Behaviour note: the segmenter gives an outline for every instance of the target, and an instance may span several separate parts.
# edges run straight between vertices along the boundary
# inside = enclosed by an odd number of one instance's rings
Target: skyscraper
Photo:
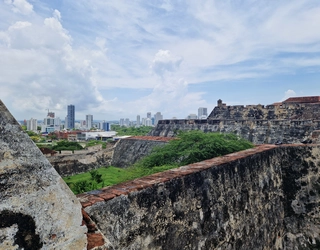
[[[136,124],[138,128],[140,125],[140,115],[137,115],[137,119]]]
[[[208,115],[207,112],[207,108],[201,107],[199,107],[198,110],[198,119],[206,119]]]
[[[120,126],[124,126],[124,118],[121,118],[119,124]]]
[[[151,119],[151,112],[147,112],[147,118]]]
[[[103,129],[105,131],[109,131],[110,130],[110,126],[108,122],[103,122],[102,124],[102,128],[100,129]]]
[[[155,119],[154,125],[157,125],[158,121],[163,119],[163,117],[161,113],[162,112],[157,112],[154,117]]]
[[[86,115],[86,127],[89,131],[93,126],[93,115]]]
[[[75,126],[75,106],[73,105],[68,105],[67,110],[67,128],[69,129],[73,129]]]

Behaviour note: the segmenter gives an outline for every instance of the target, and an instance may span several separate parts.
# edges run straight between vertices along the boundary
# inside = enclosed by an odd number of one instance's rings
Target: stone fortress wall
[[[301,145],[288,145],[277,146],[273,145],[266,145],[170,170],[124,183],[78,195],[85,212],[90,216],[93,222],[110,242],[110,249],[139,249],[143,250],[152,249],[166,250],[177,249],[197,249],[201,250],[214,249],[226,250],[231,249],[237,250],[258,249],[320,249],[320,147]]]
[[[117,167],[125,168],[132,165],[142,158],[150,153],[154,147],[158,147],[166,144],[171,138],[166,137],[144,136],[135,136],[123,139],[118,142],[114,149],[111,165]]]
[[[76,174],[88,172],[88,171],[99,168],[103,166],[110,166],[113,155],[114,150],[113,145],[105,150],[100,147],[95,150],[83,150],[72,152],[68,154],[61,154],[57,153],[57,154],[51,156],[47,155],[47,158],[51,164],[59,174],[60,176],[64,177]]]
[[[214,249],[320,249],[320,147],[316,145],[261,145],[251,149],[181,167],[113,186],[74,196],[60,177],[40,151],[23,131],[2,103],[0,104],[0,249],[79,249],[197,249],[201,250]],[[316,137],[316,131],[311,132]]]
[[[320,97],[308,97],[290,98],[283,102],[265,106],[261,105],[233,106],[228,106],[220,100],[207,119],[201,120],[163,120],[159,121],[157,126],[148,134],[152,136],[162,136],[173,137],[181,130],[185,131],[198,129],[207,132],[229,132],[234,133],[256,144],[274,143],[280,141],[287,143],[299,143],[303,141],[310,140],[315,143],[319,143],[320,118]]]

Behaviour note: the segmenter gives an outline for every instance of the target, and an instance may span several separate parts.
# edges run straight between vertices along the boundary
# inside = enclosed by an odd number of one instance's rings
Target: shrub
[[[196,129],[195,131],[183,132],[179,134],[177,139],[171,141],[164,146],[155,148],[150,155],[144,158],[136,164],[149,168],[165,165],[174,165],[181,166],[201,161],[223,155],[253,147],[253,144],[232,134],[212,133],[205,133]]]
[[[57,151],[64,150],[80,150],[84,148],[77,142],[72,142],[64,140],[61,141],[57,142],[57,144],[52,147],[52,149]]]

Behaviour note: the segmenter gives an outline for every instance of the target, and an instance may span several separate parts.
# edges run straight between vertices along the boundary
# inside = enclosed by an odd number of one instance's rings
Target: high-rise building
[[[30,131],[37,131],[37,119],[35,119],[31,118],[31,119],[26,121],[27,126],[27,130]]]
[[[61,121],[59,117],[52,118],[51,116],[47,116],[46,119],[45,117],[41,126],[41,132],[45,132],[48,133],[56,131],[60,131],[61,127]]]
[[[120,126],[124,126],[125,125],[124,122],[124,118],[121,118],[119,124]]]
[[[129,118],[126,118],[124,123],[126,124],[123,124],[127,127],[131,126],[130,125],[130,121]]]
[[[137,119],[136,126],[139,127],[140,125],[140,115],[137,115]]]
[[[198,110],[198,119],[206,119],[208,115],[207,112],[207,108],[203,107],[199,107]]]
[[[109,131],[110,130],[110,126],[108,122],[102,122],[102,128],[100,129],[103,129],[105,131]]]
[[[163,114],[162,116],[161,112],[157,112],[154,117],[155,118],[154,125],[157,125],[158,121],[163,119]]]
[[[67,127],[68,129],[72,129],[75,128],[75,106],[73,105],[68,105],[67,110]]]
[[[93,126],[93,115],[86,115],[86,127],[89,131]]]
[[[47,117],[55,118],[55,113],[53,112],[49,112],[49,109],[48,112]]]
[[[151,119],[151,112],[147,112],[147,118]]]
[[[145,126],[152,126],[152,120],[150,118],[146,118],[145,122]]]

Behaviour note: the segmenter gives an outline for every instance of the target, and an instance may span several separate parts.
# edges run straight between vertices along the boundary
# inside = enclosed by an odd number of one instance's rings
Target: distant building
[[[114,131],[103,131],[105,132],[98,131],[94,132],[94,131],[82,132],[76,134],[76,139],[80,141],[95,140],[105,141],[112,138],[116,135],[116,132]]]
[[[86,129],[84,128],[88,127],[86,125],[86,120],[80,120],[80,128]]]
[[[108,122],[102,122],[102,126],[101,129],[105,131],[110,131],[110,126]]]
[[[48,111],[47,117],[55,118],[55,113],[54,112],[50,112]]]
[[[130,122],[129,118],[126,118],[124,124],[127,128],[128,127],[130,126]]]
[[[206,119],[208,115],[207,112],[207,108],[203,107],[199,107],[198,110],[198,119]]]
[[[155,121],[154,120],[154,125],[158,125],[157,124],[159,120],[163,120],[163,114],[162,116],[161,112],[157,112],[154,117]]]
[[[37,119],[35,119],[31,118],[31,119],[26,121],[27,130],[30,131],[37,131]]]
[[[72,129],[75,128],[75,106],[73,105],[68,105],[67,110],[67,127],[68,129]]]
[[[86,127],[89,131],[93,126],[93,115],[86,115]]]
[[[152,126],[152,120],[149,118],[148,117],[145,121],[145,126]]]
[[[139,127],[140,125],[140,115],[137,115],[137,119],[136,126]]]
[[[146,118],[142,118],[142,120],[141,124],[144,126],[146,126]]]
[[[147,118],[151,119],[151,112],[147,112]]]
[[[120,127],[121,126],[122,126],[126,125],[124,123],[124,118],[121,118],[119,122]]]
[[[51,115],[49,118],[49,116],[45,118],[44,118],[43,122],[41,126],[41,132],[44,133],[50,133],[56,131],[60,131],[61,127],[61,121],[59,117],[52,118]]]
[[[195,114],[189,114],[187,117],[187,119],[197,119],[197,115]]]

